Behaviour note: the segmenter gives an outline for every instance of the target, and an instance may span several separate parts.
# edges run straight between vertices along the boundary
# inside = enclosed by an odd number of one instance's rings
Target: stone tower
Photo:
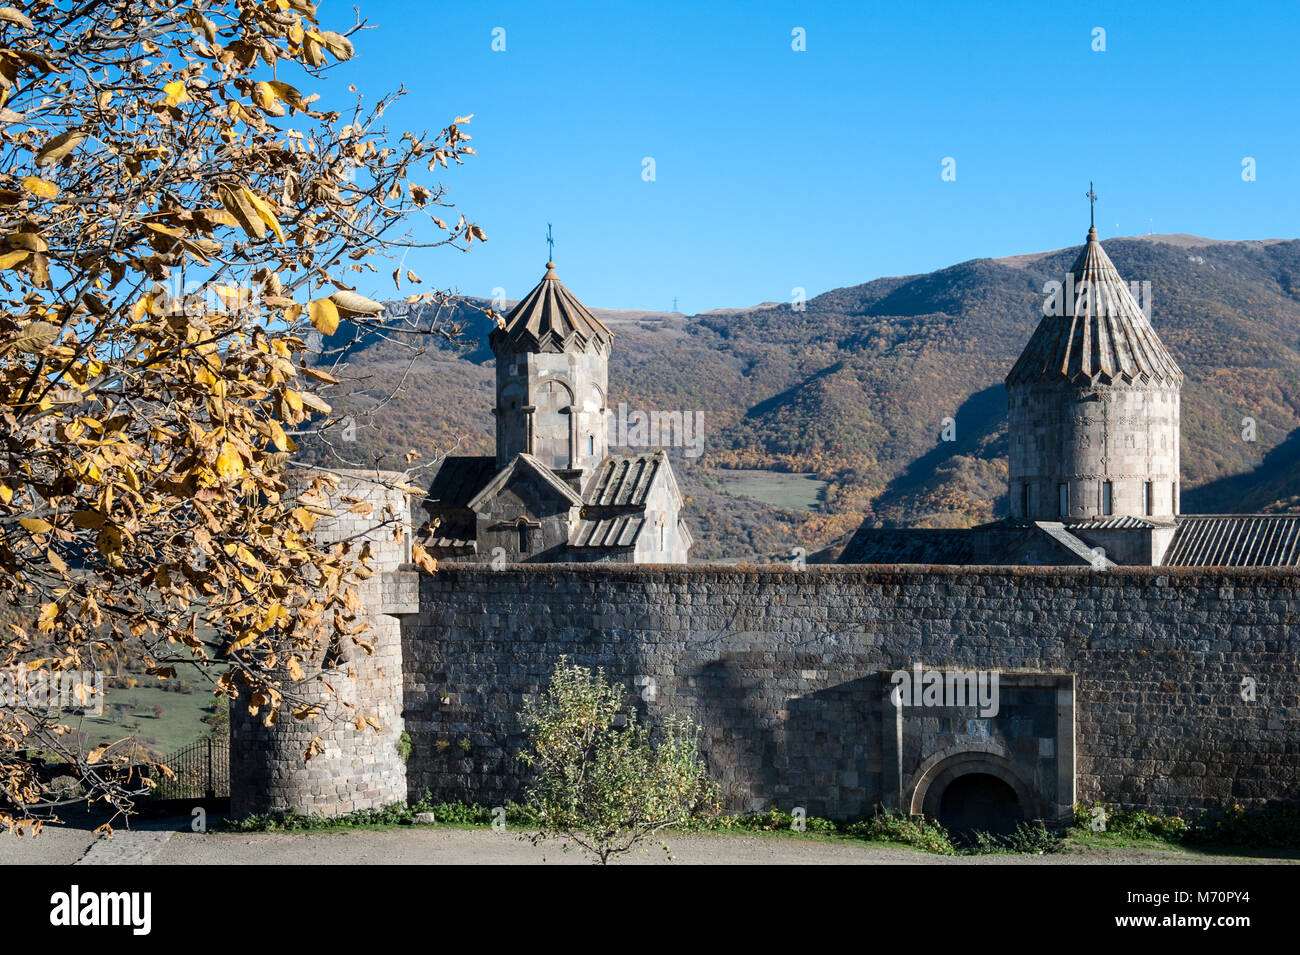
[[[1093,227],[1057,298],[1048,301],[1038,327],[1006,379],[1009,403],[1009,512],[1012,520],[1067,521],[1136,518],[1158,523],[1171,521],[1178,512],[1181,372],[1112,263]]]
[[[488,339],[496,357],[496,468],[504,468],[520,453],[531,455],[577,490],[607,454],[606,414],[607,366],[612,340],[612,332],[560,282],[550,261],[542,281],[514,307]]]
[[[286,670],[277,673],[287,700],[279,719],[271,725],[248,713],[247,698],[230,702],[230,764],[231,806],[235,816],[264,812],[333,816],[407,800],[406,766],[398,744],[404,729],[401,631],[399,616],[418,610],[418,579],[410,560],[409,504],[398,486],[406,480],[402,473],[373,471],[339,471],[337,488],[313,489],[311,471],[293,471],[287,476],[288,498],[320,516],[311,533],[322,545],[348,541],[357,551],[366,542],[371,546],[370,575],[357,588],[368,629],[359,634],[373,652],[346,641],[323,661],[303,661],[304,680],[294,683]],[[300,705],[313,705],[320,715],[300,722],[289,712]],[[304,754],[315,739],[324,750],[307,761]],[[355,724],[356,718],[374,721],[360,731]],[[371,505],[367,514],[360,513],[359,503]]]

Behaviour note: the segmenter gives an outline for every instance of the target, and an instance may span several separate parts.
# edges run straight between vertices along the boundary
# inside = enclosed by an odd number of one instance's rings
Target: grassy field
[[[748,497],[774,507],[796,512],[817,510],[822,503],[827,483],[819,480],[812,473],[790,473],[765,470],[721,469],[716,472],[725,492],[733,496]]]
[[[164,756],[207,734],[211,728],[204,721],[220,705],[204,685],[195,680],[193,693],[165,691],[150,677],[141,677],[141,685],[129,689],[106,686],[104,711],[101,717],[72,718],[67,724],[82,734],[87,748],[131,736],[159,756]],[[154,706],[162,707],[162,716],[155,716]]]

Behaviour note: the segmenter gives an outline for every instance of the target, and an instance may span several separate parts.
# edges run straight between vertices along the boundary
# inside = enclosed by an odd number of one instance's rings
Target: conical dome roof
[[[1067,281],[1059,301],[1049,302],[1042,320],[1006,379],[1008,385],[1027,385],[1038,381],[1063,380],[1078,384],[1159,383],[1180,384],[1183,374],[1156,334],[1146,316],[1103,249],[1094,227],[1088,231],[1087,242],[1072,268],[1073,283]]]
[[[491,342],[494,349],[504,344],[509,351],[540,351],[561,352],[574,345],[581,348],[593,341],[607,345],[612,339],[612,332],[561,283],[556,274],[554,262],[547,262],[547,271],[539,284],[507,314],[502,326],[492,333]]]

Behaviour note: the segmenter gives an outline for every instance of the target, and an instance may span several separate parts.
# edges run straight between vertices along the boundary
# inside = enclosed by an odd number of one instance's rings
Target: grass
[[[226,702],[213,697],[203,684],[196,683],[192,694],[165,690],[152,678],[144,676],[142,684],[132,688],[106,687],[103,715],[99,717],[77,717],[70,714],[67,722],[75,732],[80,732],[86,749],[131,736],[157,756],[165,756],[207,734],[212,729],[204,720]],[[160,705],[164,711],[161,718],[154,716],[153,708]]]
[[[748,497],[773,507],[796,512],[817,510],[823,501],[827,483],[819,480],[812,473],[791,473],[763,470],[719,469],[716,474],[725,493],[735,496]]]
[[[941,855],[1039,855],[1072,852],[1105,852],[1131,850],[1160,850],[1186,854],[1259,856],[1279,858],[1300,858],[1300,809],[1286,807],[1250,813],[1235,807],[1214,818],[1202,815],[1193,820],[1138,810],[1127,811],[1107,810],[1107,827],[1103,832],[1092,829],[1095,807],[1076,806],[1074,826],[1059,834],[1038,823],[1024,823],[1011,835],[976,834],[970,844],[955,839],[937,822],[881,810],[863,820],[844,822],[809,816],[800,820],[780,811],[713,816],[681,832],[814,841],[823,843],[884,845]],[[398,804],[341,817],[329,818],[295,815],[261,815],[223,822],[227,830],[239,832],[316,832],[389,829],[409,825],[466,830],[491,828],[495,810],[471,803],[435,803],[426,798],[411,804]],[[536,831],[536,816],[525,806],[512,803],[505,807],[506,829],[519,832]],[[415,815],[430,812],[436,819],[431,823],[415,823]]]

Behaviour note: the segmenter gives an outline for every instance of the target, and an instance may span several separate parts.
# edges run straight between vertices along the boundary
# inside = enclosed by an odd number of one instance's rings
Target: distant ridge
[[[929,273],[881,278],[815,295],[800,312],[782,302],[689,315],[636,309],[591,309],[615,333],[606,406],[703,412],[704,455],[689,459],[670,447],[696,541],[693,557],[782,557],[799,545],[809,553],[852,532],[864,520],[883,526],[957,527],[995,518],[1005,511],[1005,377],[1040,321],[1045,282],[1062,279],[1084,243],[1064,249],[963,262]],[[1177,234],[1106,238],[1103,247],[1126,282],[1150,283],[1152,326],[1186,377],[1182,405],[1184,511],[1271,512],[1300,504],[1300,457],[1292,453],[1300,424],[1300,240],[1220,240]],[[428,456],[455,445],[457,454],[484,454],[493,447],[491,354],[484,341],[457,351],[435,342],[413,368],[379,336],[369,336],[347,358],[367,390],[332,402],[338,408],[372,403],[407,374],[408,390],[373,427],[358,428],[357,456],[385,455],[395,465],[411,447]],[[818,511],[787,512],[723,492],[719,467],[811,472],[828,485]],[[464,309],[471,336],[491,330],[479,312]],[[1256,440],[1242,440],[1245,418],[1253,420]],[[939,440],[950,417],[956,440]]]

